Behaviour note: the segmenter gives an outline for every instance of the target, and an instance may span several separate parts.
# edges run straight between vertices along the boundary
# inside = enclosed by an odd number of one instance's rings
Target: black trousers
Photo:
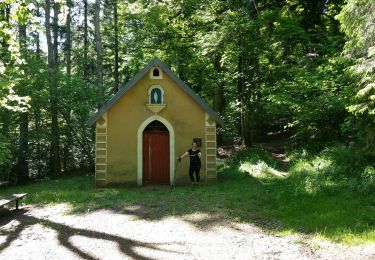
[[[197,181],[195,182],[199,182],[200,180],[200,176],[199,174],[201,166],[201,163],[190,162],[189,171],[189,175],[192,182]],[[194,180],[194,172],[196,176],[196,180]]]

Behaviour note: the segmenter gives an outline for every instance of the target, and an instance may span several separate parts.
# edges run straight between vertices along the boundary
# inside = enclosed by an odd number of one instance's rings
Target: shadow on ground
[[[179,217],[203,231],[225,223],[240,221],[254,224],[267,231],[274,232],[294,232],[311,235],[320,235],[334,241],[342,242],[351,237],[356,239],[360,242],[367,241],[375,241],[375,196],[367,196],[358,194],[338,185],[327,186],[323,189],[312,192],[300,188],[298,182],[292,178],[255,178],[238,170],[238,164],[234,163],[221,169],[217,183],[195,187],[182,187],[168,188],[164,187],[113,189],[94,189],[92,177],[78,177],[66,179],[62,179],[12,188],[0,193],[2,195],[19,192],[28,192],[25,202],[29,204],[67,203],[72,205],[72,213],[81,214],[101,209],[107,209],[119,214],[131,215],[135,218],[153,221],[169,217]],[[130,246],[123,248],[131,253],[131,244],[141,242],[128,240],[120,240],[125,244]],[[81,230],[88,236],[100,236],[101,234]],[[77,230],[68,228],[67,237]],[[314,185],[314,183],[309,184],[307,179],[303,179],[305,185]],[[120,241],[118,237],[108,236],[115,241]],[[26,222],[34,219],[24,216]],[[50,223],[52,227],[58,227],[57,223]],[[62,234],[61,240],[68,246]]]
[[[0,231],[0,235],[6,235],[6,241],[0,244],[0,252],[6,249],[14,241],[19,237],[21,232],[28,227],[38,224],[42,224],[52,229],[57,232],[57,238],[60,244],[72,252],[78,255],[84,259],[98,259],[89,253],[85,252],[71,242],[70,238],[76,235],[83,236],[87,238],[92,238],[105,240],[115,242],[122,253],[127,256],[136,259],[152,259],[152,258],[143,256],[135,251],[135,248],[146,248],[160,251],[171,252],[171,251],[159,248],[164,243],[147,243],[102,232],[72,227],[68,225],[59,223],[43,218],[39,218],[28,214],[28,210],[23,209],[19,210],[1,210],[2,217],[0,219],[0,227],[3,226],[13,220],[18,221],[18,225],[16,225],[15,229],[10,231]]]

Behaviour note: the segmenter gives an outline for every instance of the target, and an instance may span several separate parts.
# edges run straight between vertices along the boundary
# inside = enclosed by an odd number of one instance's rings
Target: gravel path
[[[222,216],[201,214],[187,215],[183,217],[169,217],[155,220],[145,217],[152,209],[146,209],[135,206],[121,209],[107,210],[100,210],[83,214],[68,214],[70,209],[68,205],[60,204],[47,207],[29,206],[17,211],[0,210],[0,259],[104,259],[252,259],[375,259],[375,244],[349,247],[300,235],[286,236],[281,237],[269,234],[257,227],[247,223],[238,223],[232,222]]]

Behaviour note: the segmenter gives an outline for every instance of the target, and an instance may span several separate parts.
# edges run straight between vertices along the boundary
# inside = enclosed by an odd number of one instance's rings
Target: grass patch
[[[194,223],[203,228],[212,226],[226,218],[236,221],[242,221],[255,224],[270,231],[281,234],[300,233],[308,234],[343,243],[352,244],[375,242],[375,195],[371,185],[372,171],[368,166],[358,167],[369,176],[366,183],[359,178],[339,177],[335,169],[342,171],[347,168],[330,153],[326,151],[315,156],[294,158],[288,168],[272,158],[266,153],[258,149],[250,149],[227,161],[219,161],[219,177],[217,183],[211,185],[196,187],[187,187],[144,189],[140,188],[94,189],[94,177],[74,177],[40,182],[22,186],[10,187],[0,191],[2,197],[15,193],[28,192],[23,203],[34,204],[67,203],[73,206],[73,212],[86,212],[104,208],[114,210],[120,213],[134,214],[135,217],[155,220],[171,216],[183,216],[196,213],[205,213],[224,217],[198,223]]]

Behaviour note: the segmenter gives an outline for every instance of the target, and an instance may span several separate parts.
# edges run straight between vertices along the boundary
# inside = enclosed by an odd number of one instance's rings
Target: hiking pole
[[[177,162],[175,166],[173,180],[173,187],[175,187],[175,183],[176,177],[177,167],[180,162],[179,157],[177,157]]]

